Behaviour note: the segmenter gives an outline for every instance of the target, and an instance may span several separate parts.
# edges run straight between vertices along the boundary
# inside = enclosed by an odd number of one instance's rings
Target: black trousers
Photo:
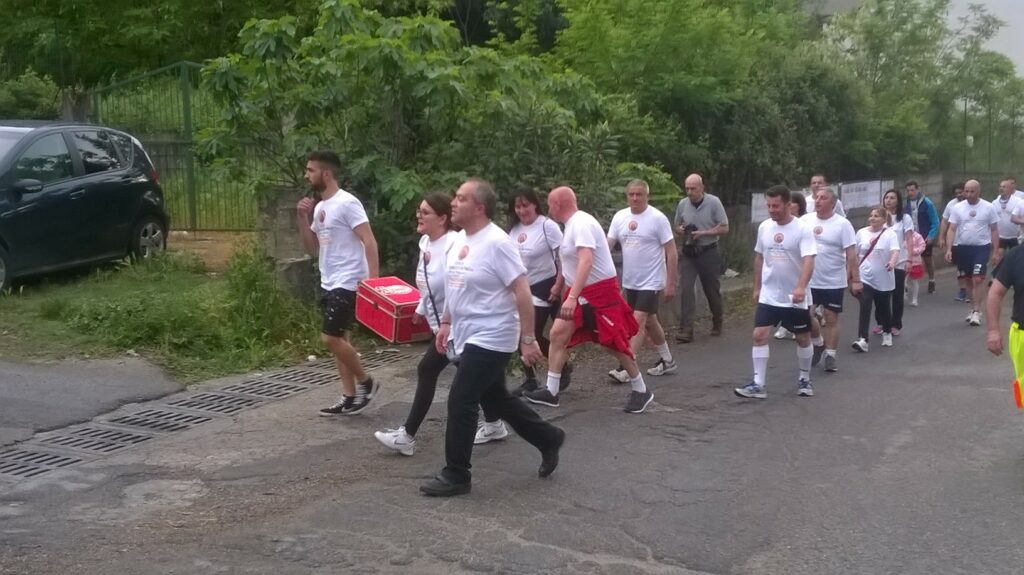
[[[558,312],[561,306],[555,305],[548,307],[544,307],[534,306],[534,322],[535,330],[534,335],[542,352],[544,357],[548,357],[550,342],[544,333],[549,319],[553,320],[557,318]],[[527,378],[532,379],[537,379],[534,366],[524,366],[524,373]],[[490,418],[486,421],[493,421]]]
[[[553,449],[557,436],[557,428],[545,421],[522,400],[511,396],[505,386],[505,369],[512,354],[483,349],[474,345],[466,345],[461,356],[456,374],[448,399],[448,417],[446,433],[446,465],[442,473],[448,480],[458,483],[471,481],[471,459],[478,418],[478,404],[506,422],[521,437],[539,450]]]
[[[858,335],[866,341],[869,337],[869,332],[872,308],[873,303],[875,308],[875,318],[885,333],[890,333],[892,328],[891,301],[894,291],[879,291],[865,283],[860,298],[860,307]]]
[[[417,367],[417,384],[411,408],[404,425],[407,433],[411,436],[415,437],[433,402],[440,373],[448,366],[450,362],[446,354],[439,353],[431,341]],[[487,421],[496,421],[500,418],[485,407],[484,411]]]
[[[902,319],[903,319],[905,294],[906,271],[902,269],[894,269],[895,279],[895,289],[892,296],[892,327],[902,330],[903,326]]]
[[[700,280],[702,289],[707,300],[714,325],[720,326],[723,316],[723,302],[720,290],[721,254],[716,244],[707,248],[697,256],[691,257],[681,254],[678,260],[679,286],[679,293],[681,309],[680,322],[680,330],[684,332],[693,330],[696,308],[696,280]]]

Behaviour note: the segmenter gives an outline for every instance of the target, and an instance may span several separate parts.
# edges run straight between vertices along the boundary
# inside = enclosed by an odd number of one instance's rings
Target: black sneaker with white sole
[[[373,381],[372,377],[368,377],[368,379],[361,383],[357,383],[356,388],[356,395],[351,406],[343,411],[343,414],[348,415],[357,414],[367,407],[370,402],[381,386]]]
[[[545,387],[530,392],[524,393],[522,397],[531,403],[553,407],[559,407],[559,396],[553,394]]]
[[[341,415],[351,408],[355,401],[355,397],[349,396],[344,396],[334,404],[329,407],[323,408],[318,411],[320,416],[328,417],[337,415]]]
[[[643,392],[631,391],[625,407],[624,411],[628,413],[643,413],[645,410],[653,400],[654,394],[649,391]]]
[[[522,397],[525,393],[537,390],[539,387],[539,382],[534,378],[528,378],[516,389],[510,394],[515,397]]]

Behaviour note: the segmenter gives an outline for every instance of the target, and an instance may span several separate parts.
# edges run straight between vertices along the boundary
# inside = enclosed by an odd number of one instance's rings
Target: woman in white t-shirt
[[[445,303],[445,272],[447,255],[456,232],[451,229],[451,197],[440,192],[427,195],[416,210],[417,232],[421,234],[416,274],[416,283],[420,293],[420,300],[413,318],[413,322],[427,321],[433,333],[437,333]],[[417,385],[412,405],[405,424],[398,428],[375,432],[375,437],[386,446],[399,451],[402,455],[411,456],[415,450],[415,436],[433,401],[439,375],[449,363],[448,356],[437,351],[435,345],[429,345],[417,367]]]
[[[510,228],[509,235],[519,250],[523,263],[527,270],[527,279],[530,286],[535,315],[535,336],[543,354],[547,358],[550,343],[545,334],[546,325],[557,317],[564,283],[558,251],[563,239],[563,234],[557,223],[544,215],[539,197],[532,189],[523,188],[510,198],[508,212]],[[526,380],[512,395],[520,396],[527,391],[533,391],[539,387],[533,366],[524,367]],[[572,369],[567,365],[562,372],[564,380],[567,371]]]
[[[863,288],[860,298],[859,337],[853,344],[854,349],[861,352],[867,352],[872,305],[874,304],[876,321],[882,325],[882,346],[892,346],[892,330],[891,301],[896,285],[895,269],[900,255],[900,251],[898,239],[894,231],[886,225],[888,213],[886,208],[879,206],[871,209],[868,219],[869,225],[857,232],[856,243],[860,265],[860,272]]]
[[[910,266],[909,262],[910,256],[908,246],[912,246],[912,235],[915,229],[913,219],[904,210],[905,205],[900,190],[893,188],[884,194],[882,203],[887,213],[887,227],[896,234],[899,245],[899,256],[894,269],[895,286],[892,298],[892,335],[898,336],[903,328],[903,320],[906,278]],[[875,327],[875,334],[883,332],[880,327]]]

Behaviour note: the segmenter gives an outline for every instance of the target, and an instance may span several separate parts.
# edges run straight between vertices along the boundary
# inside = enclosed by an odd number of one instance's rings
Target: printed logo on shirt
[[[628,228],[632,233],[632,231],[636,231],[638,224],[635,220],[633,220],[628,224]]]
[[[326,215],[326,211],[325,210],[321,210],[319,214],[319,219],[322,224],[325,220]]]
[[[469,246],[467,245],[460,250],[458,257],[460,260],[464,259],[468,256],[469,252]]]
[[[815,235],[821,235],[823,232],[823,227],[819,225],[815,227],[813,231]]]
[[[422,255],[424,263],[429,264],[431,260],[431,252],[429,251],[424,251]]]
[[[774,236],[773,241],[778,244],[781,244],[784,240],[784,235],[781,233],[776,233]]]
[[[522,244],[523,242],[524,244],[527,239],[527,234],[525,233],[520,233],[517,238],[518,243]]]
[[[969,214],[971,218],[972,218],[976,217],[977,213],[976,210],[971,210]]]

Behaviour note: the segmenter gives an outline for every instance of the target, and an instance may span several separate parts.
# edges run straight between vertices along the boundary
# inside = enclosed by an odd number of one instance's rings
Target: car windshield
[[[8,130],[0,129],[0,161],[4,158],[17,143],[20,139],[24,137],[27,131],[17,130]]]

